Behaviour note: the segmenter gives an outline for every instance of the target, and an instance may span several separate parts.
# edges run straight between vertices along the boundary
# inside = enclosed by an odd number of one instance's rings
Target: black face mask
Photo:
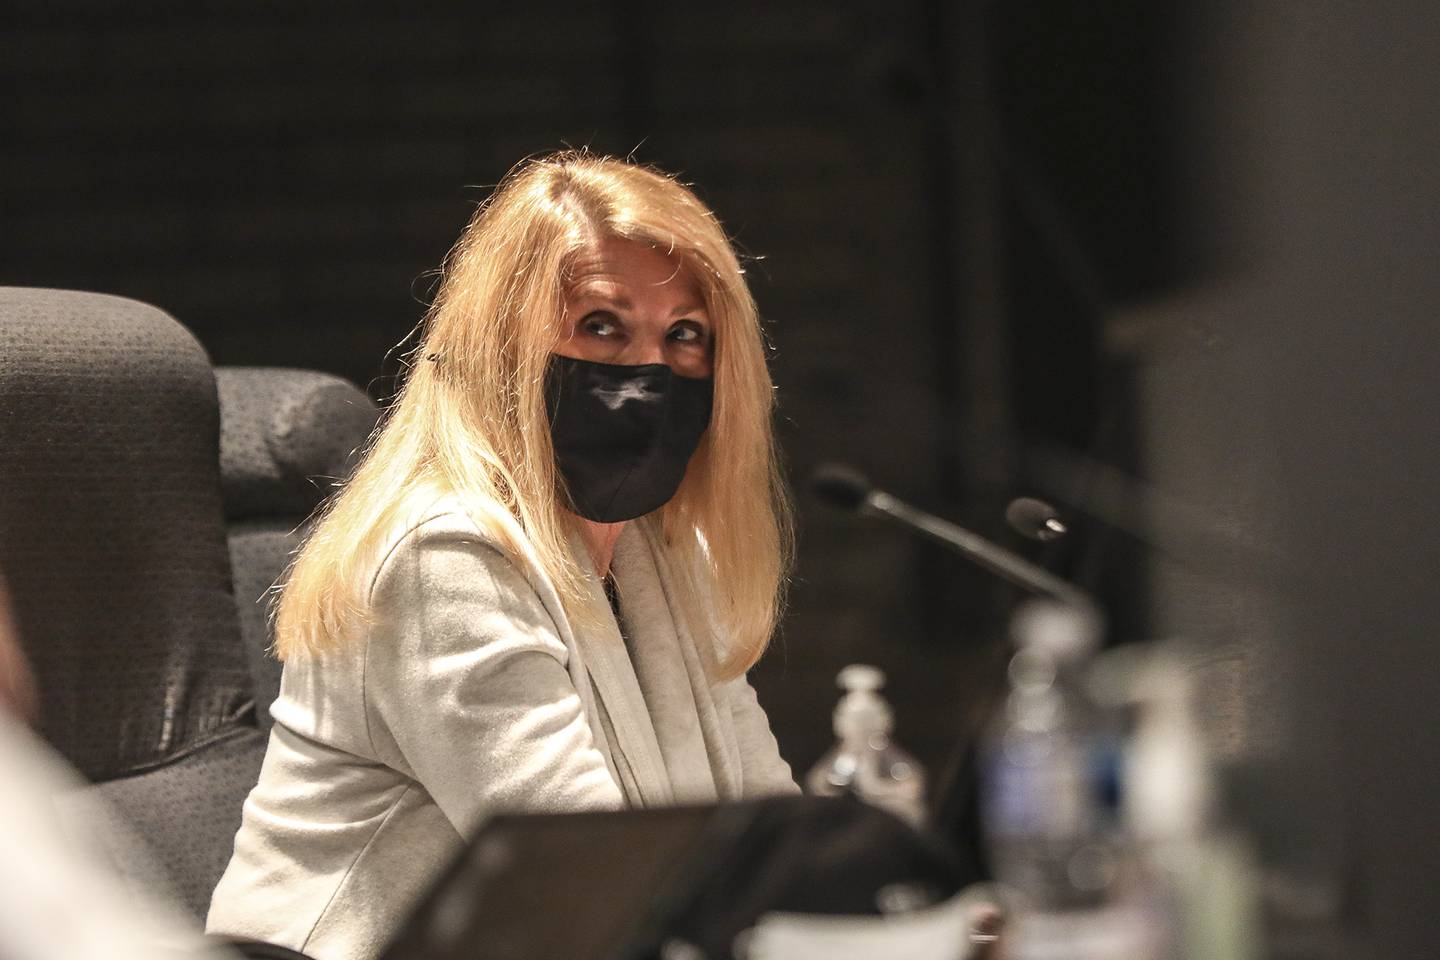
[[[577,515],[593,521],[609,523],[632,519],[653,511],[671,499],[683,479],[687,465],[711,418],[713,380],[679,377],[665,363],[628,366],[597,363],[553,355],[547,371],[546,400],[557,464]]]

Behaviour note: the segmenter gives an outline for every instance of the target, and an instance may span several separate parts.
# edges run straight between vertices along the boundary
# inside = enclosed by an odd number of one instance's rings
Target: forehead
[[[608,237],[585,245],[573,256],[566,277],[567,292],[573,295],[587,294],[621,296],[627,299],[684,298],[703,306],[701,292],[691,272],[680,257],[639,241],[613,237]]]

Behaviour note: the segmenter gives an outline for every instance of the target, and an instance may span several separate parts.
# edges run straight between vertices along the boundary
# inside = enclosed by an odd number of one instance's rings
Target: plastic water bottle
[[[809,773],[806,785],[810,794],[825,796],[850,795],[897,815],[918,828],[926,819],[924,774],[919,762],[892,742],[893,714],[889,704],[878,692],[884,683],[884,673],[871,665],[853,664],[840,671],[836,683],[846,691],[834,713],[834,729],[838,742]]]
[[[1011,690],[1002,715],[985,743],[983,761],[983,818],[992,862],[1008,906],[1006,956],[1015,960],[1148,960],[1161,956],[1155,923],[1133,896],[1128,848],[1118,817],[1118,741],[1104,713],[1088,695],[1085,681],[1099,633],[1098,613],[1052,603],[1032,602],[1019,610],[1012,627],[1018,650],[1010,665]]]
[[[997,879],[1022,899],[1027,908],[1048,911],[1094,907],[1106,902],[1117,877],[1114,745],[1081,682],[1081,672],[1098,639],[1098,623],[1084,611],[1053,603],[1033,602],[1020,609],[1012,628],[1018,649],[1009,667],[1011,693],[983,748],[983,806],[985,831]]]

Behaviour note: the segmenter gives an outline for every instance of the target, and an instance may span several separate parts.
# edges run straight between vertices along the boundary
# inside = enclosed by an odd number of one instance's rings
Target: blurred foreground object
[[[9,960],[156,960],[204,957],[222,960],[228,955],[187,928],[180,914],[161,904],[162,888],[141,891],[121,881],[115,862],[133,863],[146,856],[100,801],[47,746],[26,728],[13,700],[0,699],[0,865],[0,955]],[[0,579],[0,692],[22,690],[28,682],[28,669],[16,639],[4,585]]]
[[[1100,714],[1083,690],[1084,671],[1098,641],[1095,624],[1070,608],[1034,600],[1015,614],[1013,631],[1017,650],[1009,666],[1011,691],[983,754],[984,824],[998,880],[1023,895],[1026,907],[1045,910],[1064,910],[1098,905],[1109,899],[1118,873],[1114,848],[1113,738],[1103,727]]]
[[[1291,578],[1232,564],[1228,578],[1211,575],[1226,558],[1204,544],[1180,543],[1177,561],[1152,570],[1153,635],[1185,638],[1184,664],[1204,709],[1197,715],[1209,755],[1226,762],[1226,793],[1260,860],[1265,950],[1273,958],[1434,957],[1440,940],[1435,800],[1440,794],[1440,688],[1434,666],[1440,560],[1440,445],[1433,440],[1440,402],[1440,269],[1440,6],[1428,0],[1394,0],[1378,6],[1319,0],[1301,5],[1214,0],[1183,6],[1176,32],[1174,103],[1162,120],[1175,138],[1173,184],[1186,206],[1174,243],[1193,271],[1185,284],[1112,317],[1107,336],[1131,354],[1138,370],[1146,477],[1169,494],[1194,504],[1244,543],[1256,543],[1295,563]]]
[[[1159,643],[1143,650],[1119,649],[1097,664],[1092,683],[1102,701],[1111,707],[1127,706],[1137,713],[1125,754],[1123,798],[1125,833],[1131,855],[1135,858],[1162,956],[1195,960],[1244,960],[1264,954],[1259,915],[1261,908],[1260,874],[1250,839],[1235,831],[1227,816],[1197,720],[1194,683],[1173,643]]]
[[[751,929],[770,913],[874,919],[928,909],[940,910],[939,924],[951,935],[961,934],[973,900],[942,906],[971,881],[947,847],[885,812],[847,798],[777,797],[737,804],[568,814],[496,816],[480,829],[469,848],[425,898],[384,955],[385,960],[509,960],[562,957],[578,960],[723,960],[744,956]],[[958,936],[951,948],[968,951],[966,936]],[[576,858],[577,848],[592,854]]]
[[[762,917],[745,942],[744,960],[966,960],[983,958],[994,937],[982,932],[993,915],[988,887],[972,886],[942,903],[881,917],[837,917],[775,913]]]
[[[1240,960],[1261,955],[1259,874],[1246,841],[1223,825],[1209,763],[1195,721],[1191,682],[1168,645],[1118,649],[1095,661],[1096,627],[1075,610],[1033,602],[1016,613],[1014,631],[1018,650],[1010,666],[1011,693],[984,753],[985,830],[1009,915],[1005,954],[1017,960],[1064,957],[1080,960],[1121,957],[1137,960]],[[1123,710],[1136,710],[1134,729],[1123,729]]]
[[[1125,897],[1125,845],[1115,805],[1116,739],[1085,687],[1085,674],[1099,639],[1099,624],[1079,610],[1044,601],[1032,601],[1022,606],[1013,617],[1012,633],[1017,650],[1009,666],[1010,693],[982,749],[982,824],[1008,916],[1005,955],[1021,960],[1063,956],[1083,960],[1113,957],[1151,958],[1152,926],[1131,897]]]
[[[42,742],[16,722],[15,717],[0,708],[0,864],[0,955],[9,960],[174,960],[203,957],[224,960],[230,953],[201,937],[178,909],[163,904],[164,887],[148,881],[143,890],[123,881],[115,865],[123,862],[129,871],[146,856],[138,842],[130,838],[101,800]],[[153,878],[159,869],[145,871]]]

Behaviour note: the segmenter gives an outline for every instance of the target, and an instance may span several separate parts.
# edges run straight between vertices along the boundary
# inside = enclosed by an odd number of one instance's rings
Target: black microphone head
[[[859,510],[874,488],[865,476],[853,467],[836,463],[826,463],[819,466],[812,475],[811,488],[818,497],[829,504],[850,510]]]
[[[1005,511],[1005,520],[1015,531],[1028,538],[1041,541],[1049,541],[1057,539],[1067,532],[1065,524],[1061,521],[1057,510],[1050,504],[1036,498],[1022,497],[1011,501]]]

